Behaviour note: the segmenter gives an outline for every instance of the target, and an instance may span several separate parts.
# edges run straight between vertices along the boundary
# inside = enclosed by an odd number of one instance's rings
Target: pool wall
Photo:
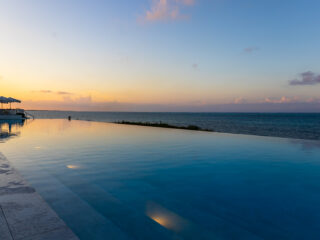
[[[4,155],[0,152],[0,232],[1,240],[38,240],[42,239],[51,240],[57,239],[62,240],[77,240],[78,238],[74,234],[58,216],[38,194],[21,176],[11,165]]]

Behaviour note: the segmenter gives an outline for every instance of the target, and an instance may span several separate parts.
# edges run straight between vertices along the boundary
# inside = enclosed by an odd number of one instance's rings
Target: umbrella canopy
[[[9,97],[8,99],[7,97],[8,103],[16,103],[14,102],[18,103],[21,103],[21,101],[17,99],[15,99],[11,97]]]
[[[1,96],[0,97],[0,103],[5,103],[5,104],[9,103],[8,98]]]

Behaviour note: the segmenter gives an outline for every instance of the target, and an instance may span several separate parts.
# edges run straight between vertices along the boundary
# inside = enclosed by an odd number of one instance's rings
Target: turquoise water
[[[7,138],[0,145],[0,150],[13,164],[80,238],[85,240],[106,239],[320,239],[320,141],[315,141],[202,132],[132,126],[93,122],[57,120],[36,120],[20,126],[13,126],[10,130],[16,134]]]

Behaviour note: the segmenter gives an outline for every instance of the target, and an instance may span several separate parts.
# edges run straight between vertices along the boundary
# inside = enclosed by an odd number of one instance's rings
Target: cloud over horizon
[[[300,74],[301,79],[296,79],[289,81],[289,85],[293,86],[306,85],[313,85],[320,84],[320,75],[316,75],[315,73],[311,71],[307,71]]]
[[[292,98],[284,96],[279,99],[275,98],[270,98],[268,97],[264,99],[264,102],[267,103],[288,103],[303,102],[308,102],[306,101],[301,101],[296,97],[290,97]]]
[[[23,104],[26,109],[43,110],[63,110],[70,111],[68,110],[81,111],[109,111],[142,112],[320,112],[320,98],[316,97],[305,99],[300,99],[297,97],[284,97],[276,98],[266,97],[268,98],[253,101],[249,101],[241,97],[234,99],[232,103],[218,104],[204,102],[196,103],[173,104],[149,103],[136,103],[112,101],[96,101],[90,96],[81,96],[73,97],[65,96],[60,100],[49,100],[41,101],[29,100],[23,101]]]
[[[153,0],[152,2],[151,9],[146,11],[145,16],[144,14],[143,20],[149,22],[163,21],[174,20],[184,19],[188,18],[188,16],[181,13],[181,8],[187,6],[191,6],[195,4],[195,0]]]
[[[64,91],[60,91],[44,90],[36,90],[31,92],[36,92],[40,93],[49,94],[66,95],[71,95],[74,93]]]
[[[247,103],[247,100],[245,98],[241,97],[238,97],[234,99],[233,103],[236,104],[242,104]]]

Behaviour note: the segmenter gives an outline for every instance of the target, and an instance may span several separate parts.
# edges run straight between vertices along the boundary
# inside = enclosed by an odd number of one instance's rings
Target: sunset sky
[[[19,98],[24,102],[20,107],[31,109],[89,110],[92,111],[320,111],[320,46],[319,17],[320,1],[310,0],[153,0],[0,0],[0,96]]]

